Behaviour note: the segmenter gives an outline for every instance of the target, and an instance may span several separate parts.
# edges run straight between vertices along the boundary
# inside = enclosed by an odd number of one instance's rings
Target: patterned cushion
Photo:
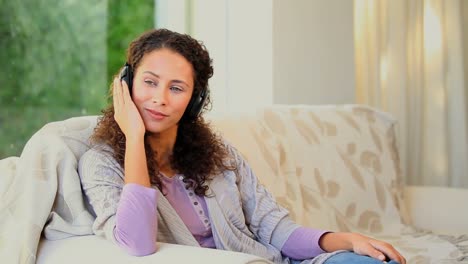
[[[403,205],[403,181],[400,168],[395,131],[396,121],[389,115],[369,107],[360,105],[298,106],[277,105],[259,110],[256,114],[225,116],[213,120],[213,124],[228,141],[237,147],[250,164],[259,179],[274,195],[280,204],[289,209],[293,218],[302,225],[334,231],[349,231],[361,233],[390,242],[404,254],[409,263],[463,263],[455,260],[465,258],[455,242],[450,243],[442,237],[430,233],[417,231],[409,227],[409,218]]]
[[[216,124],[226,138],[239,148],[251,165],[259,178],[275,195],[281,204],[289,209],[296,220],[301,224],[325,229],[347,231],[352,230],[380,234],[394,234],[400,232],[401,226],[402,182],[395,142],[394,128],[395,122],[388,116],[363,106],[323,106],[319,107],[307,106],[278,106],[263,109],[254,116],[237,118],[226,118]]]

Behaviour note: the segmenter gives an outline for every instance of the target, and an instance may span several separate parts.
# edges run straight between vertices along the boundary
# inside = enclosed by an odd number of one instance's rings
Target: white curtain
[[[463,0],[355,0],[354,13],[357,102],[371,105],[391,113],[399,122],[399,144],[402,169],[408,184],[415,185],[432,185],[468,188],[468,173],[467,90],[464,83],[463,55],[468,49],[463,50],[462,25],[462,11]]]

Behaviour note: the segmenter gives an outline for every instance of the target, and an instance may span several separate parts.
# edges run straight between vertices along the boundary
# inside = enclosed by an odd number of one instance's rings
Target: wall
[[[463,60],[463,64],[465,80],[464,79],[465,87],[465,100],[466,98],[465,102],[468,102],[468,81],[466,76],[468,76],[468,25],[468,12],[468,2],[464,1],[460,1],[461,7],[462,30],[462,38]],[[466,113],[468,113],[468,103],[466,106]],[[468,139],[468,134],[467,137]]]
[[[289,1],[275,0],[273,7],[273,50],[274,102],[288,104],[322,104],[355,103],[355,78],[353,28],[353,1],[331,0],[301,0]]]
[[[353,20],[353,1],[327,0],[297,0],[293,1],[271,0],[206,0],[202,1],[184,0],[157,0],[156,15],[157,27],[165,27],[190,34],[198,39],[203,40],[214,60],[215,74],[210,83],[214,103],[212,114],[231,112],[251,111],[260,106],[277,103],[288,104],[311,104],[354,103],[355,99],[354,71]]]
[[[272,56],[273,52],[272,35],[272,1],[268,0],[240,0],[232,1],[206,0],[204,1],[193,1],[191,34],[195,37],[204,41],[213,57],[215,70],[215,74],[210,84],[213,93],[215,113],[252,111],[259,106],[273,104],[273,68]]]

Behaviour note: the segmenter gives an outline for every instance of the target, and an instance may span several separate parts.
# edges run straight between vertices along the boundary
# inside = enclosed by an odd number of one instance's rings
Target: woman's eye
[[[180,92],[184,90],[183,89],[177,86],[171,86],[171,90],[176,92]]]
[[[153,81],[151,80],[145,80],[144,82],[149,85],[154,86],[158,85]]]

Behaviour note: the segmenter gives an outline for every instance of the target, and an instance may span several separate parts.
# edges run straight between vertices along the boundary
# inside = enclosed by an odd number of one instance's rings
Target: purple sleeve
[[[281,250],[282,254],[290,258],[298,260],[310,259],[320,254],[325,252],[319,245],[319,241],[322,236],[330,231],[325,231],[304,227],[299,227],[292,233],[284,244]]]
[[[130,255],[141,256],[152,254],[156,251],[157,217],[156,209],[157,199],[157,190],[136,184],[126,184],[123,189],[116,214],[116,224],[114,230],[114,236],[119,246],[126,250]]]

